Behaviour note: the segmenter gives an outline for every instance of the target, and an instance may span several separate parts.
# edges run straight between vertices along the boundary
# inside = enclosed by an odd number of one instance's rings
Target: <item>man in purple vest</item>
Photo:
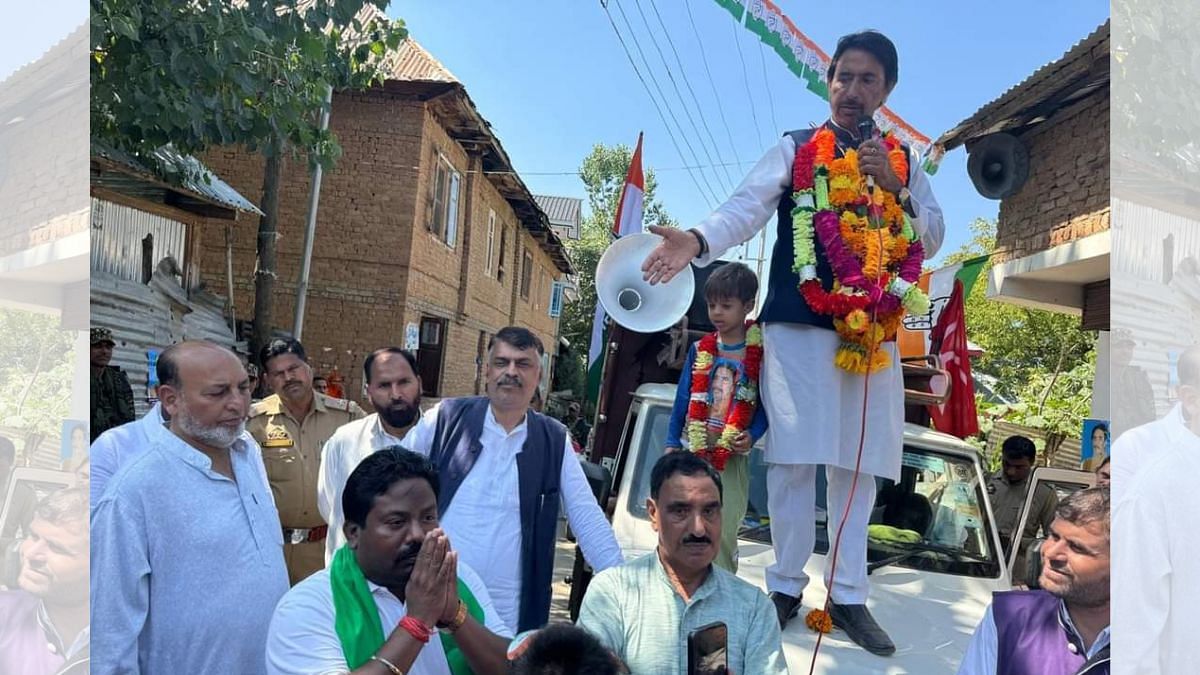
[[[973,637],[958,671],[959,675],[1083,675],[1107,675],[1110,671],[1110,500],[1108,487],[1097,487],[1076,492],[1057,505],[1048,540],[1042,546],[1043,565],[1040,580],[1041,590],[997,592]]]
[[[89,656],[89,604],[88,488],[84,486],[61,490],[48,496],[35,507],[29,533],[19,546],[22,560],[16,590],[0,591],[0,673],[22,673],[31,675],[74,674],[87,672]]]

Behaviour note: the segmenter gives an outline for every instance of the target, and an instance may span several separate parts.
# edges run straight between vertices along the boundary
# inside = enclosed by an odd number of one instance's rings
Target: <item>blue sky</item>
[[[712,0],[638,0],[608,0],[608,15],[598,1],[540,2],[393,2],[387,13],[404,18],[412,36],[458,77],[500,138],[521,176],[534,192],[585,197],[582,182],[573,173],[595,143],[633,145],[640,130],[645,132],[644,163],[658,170],[659,198],[685,228],[707,215],[712,197],[697,171],[698,189],[682,166],[701,164],[740,162],[744,165],[702,171],[720,200],[783,131],[823,121],[829,104],[807,90],[777,56]],[[896,42],[900,56],[900,82],[888,102],[893,110],[927,136],[937,137],[1085,37],[1109,16],[1108,0],[977,2],[875,2],[835,3],[781,0],[777,3],[801,30],[830,54],[840,35],[867,27],[879,28]],[[932,184],[946,215],[947,235],[941,253],[954,250],[969,237],[967,226],[975,217],[996,217],[999,203],[979,197],[966,174],[966,152],[960,148],[947,155]],[[682,133],[664,110],[685,156],[682,160],[608,21],[610,14],[653,92],[660,91],[683,129]],[[656,40],[683,96],[678,98],[654,45]],[[659,83],[656,90],[647,73],[647,63]],[[666,38],[668,34],[680,57],[678,63]],[[700,104],[698,109],[685,83],[685,77]],[[684,103],[696,125],[689,123]]]
[[[6,20],[0,23],[0,81],[5,79],[20,67],[34,61],[77,27],[87,22],[89,14],[89,3],[85,0],[40,0],[36,3],[18,2],[6,8]]]

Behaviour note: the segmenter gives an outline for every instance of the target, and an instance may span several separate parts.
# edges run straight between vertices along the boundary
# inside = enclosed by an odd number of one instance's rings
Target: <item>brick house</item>
[[[434,398],[483,392],[480,368],[489,338],[503,325],[524,325],[539,335],[547,349],[544,381],[547,385],[557,344],[558,319],[551,306],[562,295],[559,280],[571,270],[566,250],[461,82],[411,38],[385,58],[386,83],[361,92],[334,92],[329,126],[344,149],[335,169],[323,176],[302,338],[314,367],[323,374],[336,370],[344,379],[347,397],[361,398],[363,357],[374,349],[389,345],[403,346],[415,334],[425,395]],[[280,197],[275,329],[289,331],[295,306],[311,178],[303,160],[285,159]],[[239,149],[227,148],[207,153],[205,162],[238,190],[253,197],[261,193],[264,159]],[[234,305],[239,317],[250,317],[254,308],[255,230],[235,231],[233,270]],[[223,290],[227,279],[221,255],[205,256],[204,277]],[[202,239],[205,250],[225,249],[221,233],[212,232]]]
[[[985,153],[994,136],[1005,134],[1015,138],[1027,153],[1028,176],[1001,200],[996,241],[987,297],[1004,302],[1078,315],[1083,329],[1100,331],[1092,416],[1107,418],[1110,236],[1109,65],[1109,25],[1108,21],[1056,60],[1046,65],[934,141],[948,151],[963,144],[969,153]]]

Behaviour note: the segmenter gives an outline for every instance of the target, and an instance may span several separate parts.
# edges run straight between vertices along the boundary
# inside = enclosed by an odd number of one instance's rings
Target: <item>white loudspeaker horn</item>
[[[597,297],[609,316],[621,326],[638,333],[655,333],[671,327],[685,315],[691,304],[695,288],[694,274],[690,265],[680,272],[668,282],[651,285],[643,279],[642,265],[649,255],[664,239],[648,231],[624,236],[612,243],[601,257],[595,272]]]

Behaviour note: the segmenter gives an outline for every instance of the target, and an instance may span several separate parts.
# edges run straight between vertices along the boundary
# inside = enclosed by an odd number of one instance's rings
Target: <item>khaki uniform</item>
[[[322,447],[340,426],[365,416],[364,411],[354,402],[314,393],[314,407],[300,424],[290,415],[277,394],[252,404],[247,428],[261,447],[266,470],[284,531],[284,553],[292,586],[324,566],[326,526],[317,506],[318,478]],[[304,537],[299,543],[292,543],[294,537]]]
[[[1014,534],[1027,494],[1031,482],[1031,478],[1014,485],[1008,483],[1001,473],[993,476],[987,487],[988,493],[997,522],[997,527],[1006,546],[1006,554],[1010,551],[1014,541],[1020,546],[1016,569],[1020,569],[1024,556],[1025,550],[1036,538],[1040,527],[1044,536],[1048,536],[1050,527],[1058,501],[1056,493],[1050,486],[1044,483],[1039,484],[1030,508],[1023,533]]]

